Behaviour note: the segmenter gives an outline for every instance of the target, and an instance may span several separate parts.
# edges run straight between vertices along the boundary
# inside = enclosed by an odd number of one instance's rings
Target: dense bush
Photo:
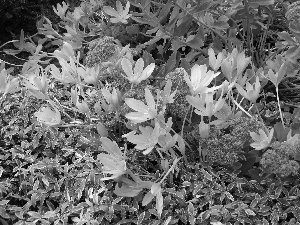
[[[0,224],[215,224],[300,224],[300,203],[299,188],[300,156],[298,91],[300,47],[299,0],[293,3],[281,0],[206,0],[198,1],[186,0],[112,1],[92,0],[59,2],[53,9],[53,14],[44,13],[45,8],[50,9],[54,2],[50,0],[39,8],[44,15],[29,15],[38,32],[29,34],[21,30],[18,39],[1,44],[4,54],[23,62],[18,71],[13,69],[13,62],[1,60],[0,79]],[[6,27],[10,18],[19,17],[33,6],[37,6],[35,1],[4,1]]]

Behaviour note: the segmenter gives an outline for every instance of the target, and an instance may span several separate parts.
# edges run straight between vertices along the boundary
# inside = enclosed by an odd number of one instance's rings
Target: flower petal
[[[142,101],[134,99],[135,98],[126,98],[125,101],[126,104],[131,108],[136,111],[143,113],[148,113],[149,109],[149,107],[142,102]]]
[[[127,76],[127,77],[130,81],[133,80],[134,76],[132,68],[132,64],[131,63],[127,58],[123,58],[121,62],[122,68]]]
[[[139,79],[140,75],[141,76],[144,66],[144,62],[142,58],[140,58],[136,61],[134,69],[134,74],[135,80]]]
[[[152,73],[155,68],[155,64],[153,63],[152,63],[146,67],[143,71],[139,78],[138,79],[139,83],[142,81],[147,79]]]
[[[118,13],[116,10],[109,6],[104,6],[103,9],[104,12],[109,15],[115,17],[120,17],[119,11]]]

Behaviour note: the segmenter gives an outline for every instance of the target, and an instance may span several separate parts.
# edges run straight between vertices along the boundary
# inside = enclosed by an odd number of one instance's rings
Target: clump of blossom
[[[173,93],[176,89],[177,91],[174,99],[174,103],[168,104],[166,110],[167,113],[169,113],[174,116],[181,117],[179,118],[184,118],[185,115],[187,111],[189,104],[186,99],[186,96],[189,95],[189,88],[184,79],[185,70],[182,68],[177,68],[172,72],[168,73],[165,77],[166,82],[169,78],[172,82],[172,86],[171,90]]]
[[[118,46],[114,41],[114,39],[115,38],[106,36],[107,37],[99,38],[101,39],[96,39],[90,42],[88,47],[88,51],[86,56],[85,61],[87,67],[93,67],[104,62],[108,61],[115,53]]]
[[[115,67],[119,65],[118,59],[119,60],[120,60],[124,57],[128,58],[132,61],[132,56],[138,55],[139,51],[139,50],[132,48],[130,48],[128,44],[128,46],[122,47],[120,43],[115,39],[113,37],[107,36],[102,37],[104,38],[99,38],[94,40],[89,43],[88,47],[88,51],[85,58],[85,66],[88,67],[93,67],[97,65],[102,65],[105,67]]]
[[[195,139],[199,141],[199,145],[205,153],[206,157],[206,161],[212,163],[216,163],[224,165],[231,165],[234,163],[239,161],[240,157],[240,153],[242,153],[244,148],[251,142],[250,132],[257,132],[263,128],[263,124],[255,118],[239,117],[232,120],[228,122],[229,126],[225,129],[219,129],[212,127],[210,135],[208,138],[202,139],[200,137],[199,132],[196,132]]]
[[[272,143],[271,148],[269,149],[264,153],[260,162],[261,165],[264,170],[269,173],[273,173],[281,177],[286,177],[290,175],[295,175],[299,173],[300,166],[298,162],[294,159],[298,159],[300,155],[300,139],[299,139],[293,143],[289,142],[290,141],[281,142],[275,141],[277,142]]]

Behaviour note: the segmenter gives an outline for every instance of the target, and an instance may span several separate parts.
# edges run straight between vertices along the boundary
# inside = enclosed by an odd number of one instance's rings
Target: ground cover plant
[[[51,20],[45,14],[36,21],[37,33],[28,35],[21,29],[19,37],[0,45],[1,49],[6,55],[24,62],[18,66],[8,60],[1,60],[0,75],[0,224],[157,224],[210,224],[214,225],[231,224],[300,224],[300,116],[298,98],[299,84],[300,32],[300,1],[268,0],[126,0],[116,1],[94,0],[68,1],[55,4],[53,11],[56,16]]]

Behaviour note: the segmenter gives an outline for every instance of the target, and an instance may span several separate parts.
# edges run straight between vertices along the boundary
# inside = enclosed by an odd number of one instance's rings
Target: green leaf
[[[190,12],[193,13],[197,13],[202,12],[207,10],[212,6],[216,3],[215,2],[211,0],[201,0],[203,1],[199,1],[197,6],[193,8],[194,9]]]
[[[177,53],[179,52],[175,51],[174,51],[169,58],[166,65],[165,70],[165,74],[167,74],[172,71],[175,67],[177,59]]]
[[[174,31],[174,28],[176,24],[176,23],[178,20],[179,14],[180,16],[179,11],[179,7],[175,6],[172,11],[171,15],[169,19],[169,23],[167,25],[166,23],[165,30],[171,33],[175,32]]]
[[[151,20],[140,17],[132,17],[134,16],[130,17],[137,22],[141,24],[147,24],[154,27],[155,25]]]
[[[274,0],[248,0],[248,3],[250,6],[255,5],[253,6],[257,5],[264,6],[268,5],[272,5],[274,4]]]
[[[130,26],[126,26],[126,29],[127,33],[132,35],[139,34],[140,33],[139,26],[137,25],[132,25]]]
[[[288,42],[289,45],[294,45],[298,43],[292,38],[288,32],[284,31],[285,32],[279,32],[277,35],[282,39],[283,39]]]
[[[224,21],[215,21],[214,23],[209,26],[216,29],[228,29],[230,27],[228,23]]]
[[[26,213],[31,216],[33,218],[39,219],[43,217],[38,213],[33,211],[30,211]]]
[[[200,50],[204,45],[205,33],[202,26],[200,24],[198,30],[198,31],[196,35],[191,41],[187,42],[187,45],[194,49]]]
[[[177,37],[175,37],[172,41],[172,49],[175,51],[177,51],[179,48],[187,46],[187,43],[181,40]]]
[[[119,188],[118,184],[116,184],[114,192],[117,195],[123,197],[134,197],[138,195],[143,189],[144,188],[141,188],[137,186],[138,187],[133,187],[128,185],[124,183],[123,182],[121,188]]]
[[[144,51],[143,54],[142,59],[144,60],[145,66],[146,67],[152,63],[155,63],[155,61],[151,54],[147,51]]]
[[[43,218],[48,218],[55,217],[56,216],[56,212],[54,211],[47,211],[43,216]]]
[[[100,122],[98,122],[97,127],[96,126],[98,134],[102,137],[107,137],[108,136],[108,132],[104,124]]]
[[[299,46],[293,46],[289,48],[286,52],[286,57],[291,59],[295,57],[299,58],[300,48]]]
[[[189,30],[192,23],[192,17],[188,15],[186,15],[183,19],[183,20],[179,26],[175,27],[174,32],[174,34],[172,35],[180,37],[185,35]]]
[[[201,171],[206,179],[210,181],[213,181],[212,175],[207,172],[206,170],[202,169],[201,170]]]
[[[173,2],[172,0],[168,0],[168,2],[167,3],[163,5],[163,7],[160,12],[158,16],[158,19],[160,23],[163,22],[163,21],[168,15],[172,6],[172,2]]]
[[[194,225],[195,223],[195,209],[192,203],[190,202],[189,201],[188,208],[189,222],[191,225]]]
[[[144,197],[142,202],[142,206],[148,205],[153,199],[153,198],[156,196],[152,194],[150,190]]]
[[[281,122],[277,122],[274,126],[274,130],[275,136],[278,140],[278,141],[282,142],[287,140],[287,134],[289,133],[290,129],[291,128],[288,128],[284,129],[283,124]]]
[[[145,217],[145,211],[141,213],[138,217],[137,225],[142,225],[142,223]]]
[[[161,216],[163,208],[163,198],[162,193],[161,191],[157,193],[156,198],[156,208],[158,215],[159,218],[161,218]]]
[[[290,31],[291,31],[298,34],[299,32],[300,34],[300,19],[296,19],[294,20],[289,23],[289,27]]]

